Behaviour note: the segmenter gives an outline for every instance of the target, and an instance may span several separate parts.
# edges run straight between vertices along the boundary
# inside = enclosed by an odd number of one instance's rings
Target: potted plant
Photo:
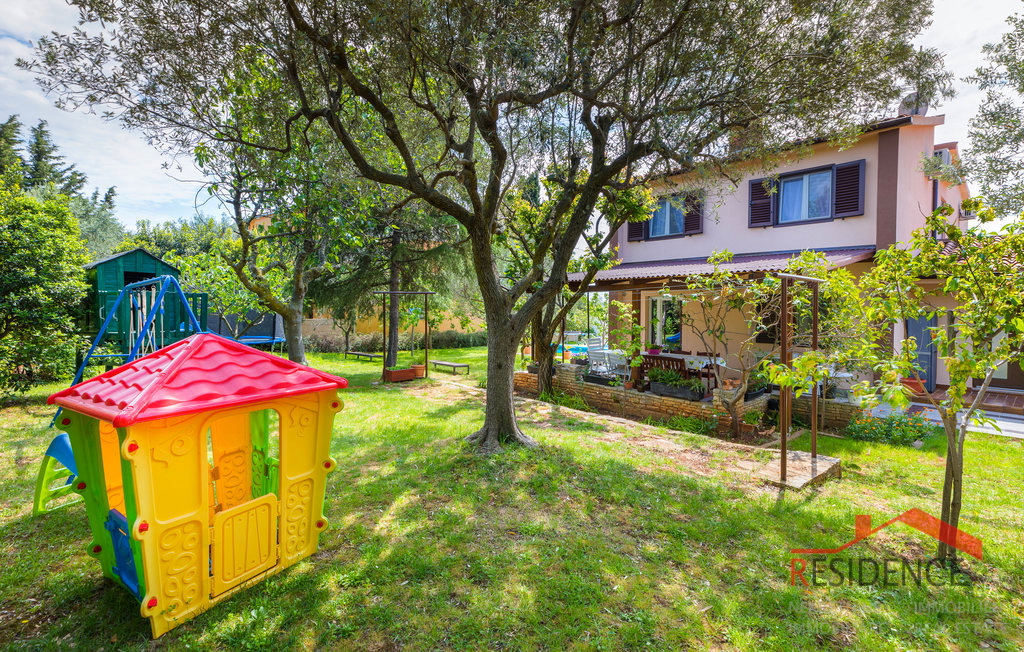
[[[622,342],[627,363],[630,368],[630,379],[636,382],[639,376],[639,368],[643,363],[642,351],[644,347],[643,334],[643,329],[631,305],[613,300],[612,304],[618,312],[621,327],[612,331],[612,335],[617,336]]]
[[[746,393],[744,395],[744,401],[750,401],[762,395],[768,390],[769,384],[769,379],[765,373],[760,367],[751,372],[748,380]]]
[[[422,354],[415,359],[415,360],[411,366],[412,371],[413,370],[415,378],[424,378],[426,375],[426,369],[425,358]]]
[[[763,413],[759,411],[752,411],[744,414],[742,418],[741,431],[745,434],[750,434],[754,433],[763,415]]]
[[[410,367],[396,367],[385,368],[384,375],[385,382],[402,382],[412,380],[415,378],[415,371]]]
[[[923,395],[927,393],[922,380],[918,378],[913,378],[905,377],[901,379],[902,385],[915,395]]]
[[[535,375],[538,373],[539,367],[536,363],[532,362],[527,364],[527,372]],[[550,370],[550,375],[554,376],[555,370],[553,365]]]
[[[678,398],[693,401],[701,401],[705,395],[706,389],[702,381],[698,378],[687,378],[674,370],[659,368],[652,368],[648,373],[652,392],[657,395]]]
[[[646,345],[646,352],[651,355],[660,355],[662,351],[661,345],[650,343],[648,342]]]

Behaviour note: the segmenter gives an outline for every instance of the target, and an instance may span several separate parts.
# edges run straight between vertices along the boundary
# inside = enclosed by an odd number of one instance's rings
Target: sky
[[[68,113],[53,107],[53,98],[46,97],[36,84],[32,74],[16,68],[15,60],[32,57],[32,44],[39,36],[54,31],[66,32],[77,23],[77,12],[60,0],[4,0],[0,14],[0,122],[12,114],[18,114],[26,129],[41,119],[47,120],[49,128],[63,155],[89,177],[89,187],[118,187],[118,219],[129,229],[140,218],[157,222],[189,217],[195,214],[197,185],[180,181],[174,178],[188,178],[192,170],[165,169],[165,165],[172,162],[148,145],[140,135],[124,130],[119,124],[82,111]],[[932,26],[916,39],[917,44],[936,48],[945,53],[945,64],[956,76],[957,97],[930,111],[930,115],[945,114],[946,124],[936,129],[936,142],[959,141],[961,148],[969,145],[967,137],[968,121],[976,112],[981,96],[979,91],[961,80],[982,63],[981,48],[985,43],[997,41],[1006,28],[1005,18],[1013,13],[1024,11],[1024,3],[1012,0],[935,0]],[[202,209],[209,214],[217,212],[211,204]]]

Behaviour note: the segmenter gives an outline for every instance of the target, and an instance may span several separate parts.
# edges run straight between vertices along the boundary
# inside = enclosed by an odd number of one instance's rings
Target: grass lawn
[[[527,402],[522,409],[524,429],[543,444],[539,451],[511,449],[493,457],[477,457],[460,442],[482,422],[481,393],[436,381],[378,387],[379,365],[327,354],[310,356],[312,364],[350,379],[331,449],[339,467],[329,477],[327,514],[332,523],[317,555],[235,596],[158,639],[156,647],[237,649],[624,648],[779,649],[1018,649],[1024,646],[1024,505],[1024,441],[978,435],[968,438],[963,528],[984,541],[984,561],[965,564],[975,579],[969,587],[790,586],[790,548],[835,547],[852,538],[855,514],[870,514],[877,525],[912,507],[937,513],[943,472],[942,441],[935,437],[920,451],[822,437],[821,452],[844,460],[844,479],[801,493],[771,491],[730,470],[733,460],[768,456],[710,439]],[[149,648],[149,627],[129,593],[105,580],[83,549],[90,539],[81,504],[33,519],[30,504],[37,463],[51,437],[44,388],[0,412],[0,647]],[[844,556],[915,558],[934,552],[933,540],[899,524],[850,549]],[[484,378],[485,350],[436,351],[436,359],[471,363],[470,387]]]

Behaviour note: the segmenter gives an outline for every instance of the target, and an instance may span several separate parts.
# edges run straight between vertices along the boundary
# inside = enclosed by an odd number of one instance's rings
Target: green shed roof
[[[139,252],[146,255],[163,265],[172,269],[179,273],[181,271],[177,268],[165,262],[158,257],[154,255],[142,248],[137,248],[127,251],[118,253],[85,265],[84,269],[92,269],[98,266],[122,257]]]

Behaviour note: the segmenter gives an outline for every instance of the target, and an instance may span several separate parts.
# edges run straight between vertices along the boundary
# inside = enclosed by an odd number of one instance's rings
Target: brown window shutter
[[[647,239],[647,230],[650,220],[650,216],[648,219],[640,222],[629,222],[627,225],[627,241],[639,241]],[[661,206],[658,204],[655,209],[656,211]]]
[[[834,200],[833,213],[834,217],[839,218],[864,215],[864,194],[865,160],[861,160],[842,164],[837,164],[834,168]]]
[[[773,226],[775,215],[775,198],[777,193],[770,192],[774,187],[774,182],[766,182],[766,179],[756,179],[749,182],[750,194],[748,224],[750,228]]]
[[[695,196],[687,196],[684,204],[686,212],[684,216],[684,234],[689,235],[702,233],[703,229],[703,205],[699,198]]]

